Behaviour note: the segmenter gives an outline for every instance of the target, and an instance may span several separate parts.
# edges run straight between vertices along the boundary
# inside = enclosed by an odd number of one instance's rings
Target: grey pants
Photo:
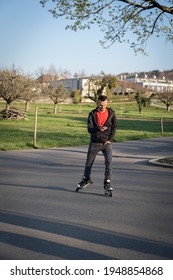
[[[112,174],[112,144],[107,144],[105,145],[101,143],[94,143],[90,142],[88,149],[87,158],[85,166],[84,175],[87,179],[90,179],[92,167],[95,159],[98,154],[101,151],[103,153],[105,160],[105,180],[111,180]]]

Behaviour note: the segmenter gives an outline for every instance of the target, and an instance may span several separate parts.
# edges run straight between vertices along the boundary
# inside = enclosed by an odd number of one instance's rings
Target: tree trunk
[[[168,104],[165,106],[167,107],[167,111],[170,112],[170,105]]]
[[[26,101],[25,106],[25,112],[28,112],[29,108],[29,103],[30,102]]]
[[[57,104],[54,103],[54,114],[57,114]]]
[[[138,103],[139,112],[141,115],[142,111],[142,105]]]
[[[6,103],[6,110],[9,110],[10,108],[10,103]]]

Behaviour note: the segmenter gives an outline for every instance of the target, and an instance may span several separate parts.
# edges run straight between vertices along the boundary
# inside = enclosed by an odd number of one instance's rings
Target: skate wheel
[[[76,192],[78,192],[80,188],[78,186],[76,189]]]
[[[112,197],[112,192],[110,191],[105,191],[105,196],[110,197]]]

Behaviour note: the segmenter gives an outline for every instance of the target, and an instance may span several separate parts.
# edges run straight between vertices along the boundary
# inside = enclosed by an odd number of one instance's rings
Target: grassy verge
[[[157,161],[161,163],[173,165],[173,157],[169,157],[167,158],[160,159]]]
[[[75,146],[88,144],[89,140],[89,135],[86,127],[88,112],[95,108],[95,104],[81,105],[68,105],[64,104],[59,106],[57,115],[52,114],[53,108],[53,104],[38,104],[38,115],[37,138],[36,148],[47,148],[67,146]],[[116,110],[118,121],[118,125],[116,138],[113,140],[118,142],[123,141],[136,140],[167,136],[173,136],[173,112],[167,113],[165,109],[150,108],[146,109],[140,116],[136,103],[130,104],[111,104],[111,107]],[[28,116],[28,120],[13,121],[0,119],[0,150],[5,150],[28,149],[33,148],[34,120],[34,116],[35,104],[31,104]],[[160,127],[160,117],[162,117],[164,121],[164,134],[161,136]],[[19,103],[15,103],[13,106],[23,109],[25,104]],[[4,103],[0,101],[0,111],[4,110]]]

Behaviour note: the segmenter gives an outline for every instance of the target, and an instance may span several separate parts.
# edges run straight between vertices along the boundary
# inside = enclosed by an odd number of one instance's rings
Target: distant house
[[[72,78],[68,79],[62,79],[51,81],[51,83],[50,83],[52,87],[56,88],[59,84],[63,85],[63,86],[66,90],[66,91],[70,93],[70,92],[74,90],[79,89],[79,80],[75,78]]]
[[[86,96],[92,95],[92,88],[90,86],[91,84],[89,83],[90,79],[91,78],[85,77],[83,78],[77,78],[63,79],[51,81],[51,83],[50,83],[53,87],[57,87],[57,85],[62,84],[66,90],[66,91],[70,93],[74,90],[79,90],[81,91],[81,95],[83,102],[85,99],[85,102],[91,101],[91,100],[86,98]]]
[[[171,80],[161,79],[157,79],[155,75],[153,78],[147,78],[146,74],[144,77],[140,77],[139,78],[137,74],[136,75],[125,77],[127,76],[121,77],[123,76],[119,77],[118,84],[117,88],[113,89],[112,88],[112,93],[116,95],[127,95],[132,94],[138,91],[150,95],[154,92],[173,91],[173,81]],[[58,84],[62,84],[66,90],[69,94],[74,90],[80,90],[82,99],[83,102],[92,101],[86,96],[92,96],[93,94],[93,90],[96,89],[96,85],[92,82],[92,78],[90,77],[76,78],[64,78],[54,79],[49,75],[46,75],[44,82],[49,82],[53,87],[57,87]],[[94,81],[95,77],[93,80]]]
[[[37,81],[41,83],[43,86],[46,85],[50,84],[52,80],[53,81],[54,80],[54,76],[49,74],[45,74],[41,75],[41,76],[37,78]]]
[[[126,95],[133,94],[137,91],[139,91],[143,93],[147,93],[145,92],[150,91],[142,87],[142,85],[138,85],[133,82],[125,80],[118,80],[118,84],[116,89],[114,90],[114,94],[117,95]]]
[[[162,79],[158,78],[155,76],[148,78],[147,75],[144,75],[144,77],[139,77],[138,74],[134,74],[136,75],[126,77],[124,78],[125,80],[133,82],[137,84],[142,85],[143,88],[146,88],[151,90],[155,92],[173,91],[173,80],[169,80],[164,78],[166,77],[162,77]]]
[[[49,83],[54,87],[57,87],[58,84],[62,84],[67,91],[67,92],[71,93],[74,90],[80,90],[81,92],[82,101],[88,102],[89,100],[91,103],[91,99],[86,97],[89,96],[93,96],[93,90],[96,89],[96,85],[92,82],[92,78],[90,77],[85,77],[81,78],[74,78],[66,79],[54,80]],[[118,83],[117,88],[113,89],[112,88],[112,93],[116,95],[126,95],[135,93],[138,90],[145,93],[151,91],[144,88],[143,89],[142,85],[138,85],[133,82],[127,81],[128,80],[124,80],[122,81],[118,81]],[[95,82],[95,78],[93,78],[93,82],[94,80]]]
[[[43,86],[50,85],[52,81],[61,80],[66,78],[64,76],[54,75],[48,74],[44,74],[42,75],[41,76],[37,78],[37,81],[41,83]]]

